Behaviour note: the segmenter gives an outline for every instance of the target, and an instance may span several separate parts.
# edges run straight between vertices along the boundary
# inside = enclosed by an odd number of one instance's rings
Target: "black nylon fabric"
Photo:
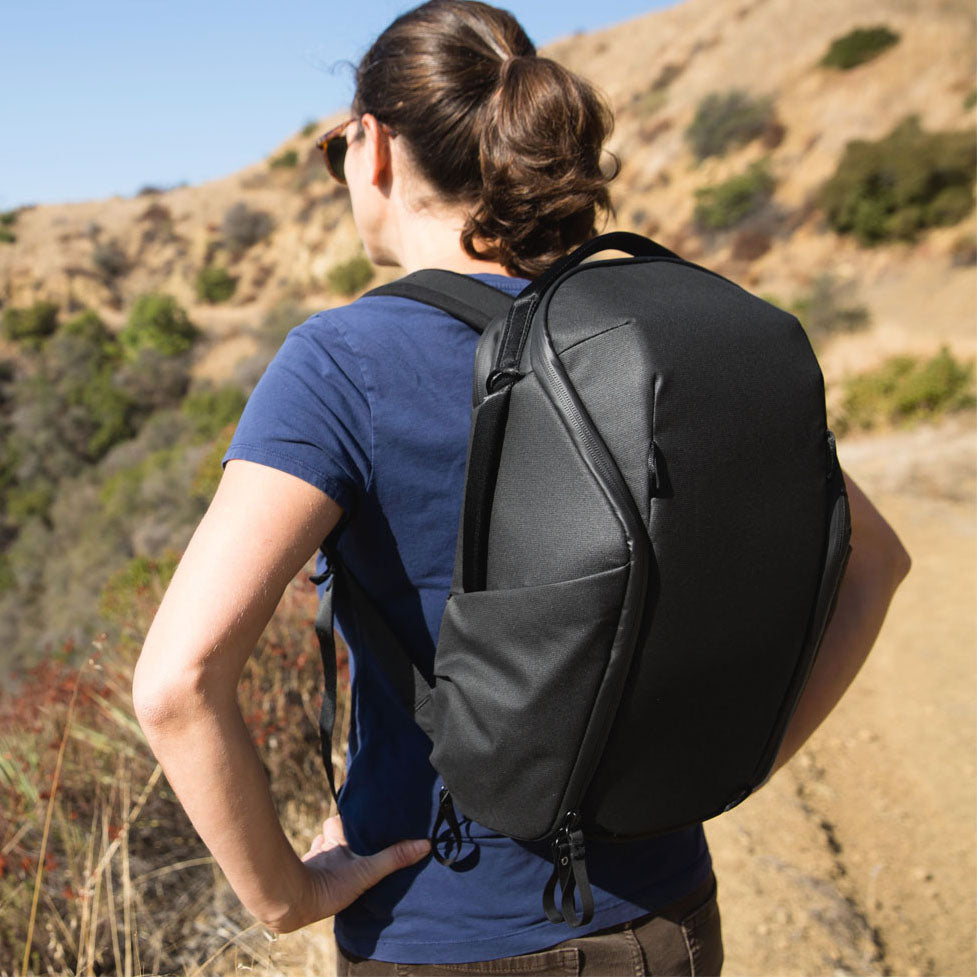
[[[633,836],[678,826],[715,814],[753,785],[753,775],[780,712],[801,652],[823,562],[826,458],[822,376],[796,320],[715,276],[671,261],[645,265],[584,269],[558,291],[549,309],[550,332],[572,340],[562,359],[594,423],[619,464],[638,509],[645,515],[655,560],[641,638],[614,724],[584,805],[584,821],[603,834]],[[593,329],[593,307],[601,307],[603,323],[643,310],[635,323],[604,331]],[[634,743],[655,743],[655,748],[639,766],[633,763]],[[650,444],[655,446],[656,479],[649,478]],[[596,335],[581,342],[585,318]]]
[[[637,645],[612,722],[592,722],[593,704],[604,682],[622,683],[607,670],[590,693],[566,702],[589,732],[579,752],[599,751],[599,761],[581,804],[589,832],[612,837],[643,837],[713,815],[748,793],[802,670],[809,622],[822,575],[827,515],[823,378],[797,320],[707,271],[669,260],[593,263],[563,278],[536,313],[532,329],[544,328],[592,428],[592,442],[605,445],[649,534],[651,556]],[[458,670],[463,648],[474,658],[489,655],[477,636],[490,622],[476,607],[481,601],[503,619],[523,622],[523,634],[495,625],[490,638],[497,668],[533,653],[532,628],[554,628],[543,608],[505,610],[498,593],[576,578],[620,561],[627,542],[589,468],[585,434],[570,429],[552,391],[544,392],[534,376],[543,368],[525,344],[521,365],[533,371],[514,385],[493,502],[485,583],[495,599],[468,593],[446,613],[440,657]],[[442,772],[464,811],[464,794],[500,744],[476,725],[480,710],[468,704],[466,717],[435,751]],[[480,807],[475,819],[521,838],[534,836],[519,795],[497,787],[488,797],[467,799]],[[525,748],[545,756],[555,731],[539,718],[518,737]],[[536,796],[545,798],[569,767],[537,762]],[[449,779],[449,754],[470,758],[459,766]],[[452,721],[445,697],[436,722]],[[503,682],[520,709],[532,708]]]
[[[489,528],[486,588],[492,589],[515,588],[569,580],[627,563],[628,557],[625,538],[604,497],[565,430],[557,412],[532,373],[513,386],[494,495],[493,515]]]
[[[588,709],[602,680],[617,623],[627,567],[620,567],[582,578],[511,590],[490,590],[450,596],[443,619],[435,664],[433,721],[436,733],[431,759],[465,816],[522,841],[546,837],[558,817],[563,790],[579,752]]]

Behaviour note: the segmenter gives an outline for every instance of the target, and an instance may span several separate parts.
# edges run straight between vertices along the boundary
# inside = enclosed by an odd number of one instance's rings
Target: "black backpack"
[[[547,918],[577,926],[592,919],[593,901],[586,874],[585,839],[632,840],[658,835],[713,817],[741,802],[766,779],[815,658],[850,551],[850,517],[832,434],[827,430],[822,373],[798,319],[639,235],[612,232],[585,243],[512,299],[471,277],[438,271],[421,271],[369,293],[406,296],[439,307],[482,331],[476,356],[468,463],[453,581],[441,624],[432,677],[420,674],[338,557],[335,534],[324,544],[333,581],[316,617],[328,687],[319,724],[329,783],[336,679],[330,598],[338,589],[407,709],[432,740],[431,763],[446,784],[432,838],[434,857],[450,866],[463,845],[454,805],[474,822],[522,841],[551,840],[554,870],[543,894]],[[604,249],[634,256],[583,262]]]

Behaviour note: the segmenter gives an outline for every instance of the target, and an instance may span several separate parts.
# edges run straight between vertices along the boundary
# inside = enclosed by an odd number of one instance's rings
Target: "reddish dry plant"
[[[40,870],[40,897],[29,957],[34,972],[164,972],[191,970],[220,950],[218,918],[246,929],[254,922],[234,899],[163,777],[133,716],[130,681],[141,637],[147,630],[164,587],[141,584],[130,592],[123,626],[94,640],[97,652],[82,669],[72,647],[19,672],[0,694],[0,972],[19,972],[27,938],[32,895]],[[328,810],[328,791],[319,751],[317,719],[322,693],[321,668],[312,623],[315,611],[315,590],[304,574],[293,580],[245,669],[238,700],[262,758],[284,826],[299,846],[308,842]],[[345,712],[348,676],[345,649],[340,650],[338,711]],[[77,689],[62,764],[51,796],[56,763],[75,685]],[[43,861],[39,866],[43,825],[49,804],[53,815]],[[341,759],[342,743],[338,736],[333,755]]]

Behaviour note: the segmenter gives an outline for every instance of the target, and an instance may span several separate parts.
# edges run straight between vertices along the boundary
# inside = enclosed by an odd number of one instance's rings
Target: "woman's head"
[[[371,115],[401,138],[414,171],[433,192],[439,204],[462,207],[468,215],[460,237],[468,255],[501,264],[512,273],[535,277],[553,260],[594,234],[598,212],[611,209],[607,184],[612,177],[601,172],[601,147],[613,124],[609,108],[589,84],[551,60],[537,57],[534,46],[511,13],[473,0],[431,0],[396,19],[373,44],[358,66],[353,110],[357,116]]]

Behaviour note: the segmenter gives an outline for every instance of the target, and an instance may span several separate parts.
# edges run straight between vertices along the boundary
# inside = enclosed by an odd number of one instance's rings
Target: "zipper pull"
[[[586,870],[586,853],[583,831],[580,826],[581,816],[579,811],[568,811],[551,845],[554,865],[554,870],[544,889],[543,902],[544,911],[550,921],[555,923],[566,922],[573,928],[589,923],[593,917],[594,901]],[[559,882],[562,894],[559,911],[555,903],[556,882]],[[581,902],[581,914],[576,914],[575,889],[579,889]]]
[[[431,853],[438,862],[446,866],[452,865],[460,853],[462,845],[462,836],[450,792],[445,785],[440,788],[438,815],[431,833]],[[439,841],[438,834],[445,821],[450,829],[447,841],[446,855],[442,856],[438,849]],[[451,854],[452,846],[456,850]]]

